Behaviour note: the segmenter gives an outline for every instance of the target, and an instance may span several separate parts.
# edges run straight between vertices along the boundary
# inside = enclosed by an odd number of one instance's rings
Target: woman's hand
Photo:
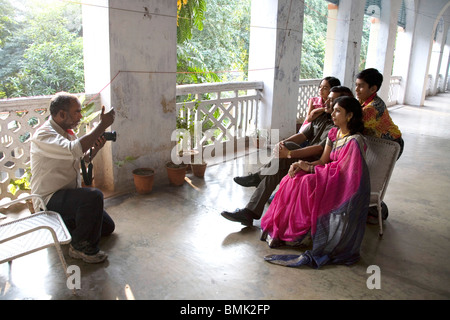
[[[310,171],[310,163],[306,161],[301,160],[297,162],[295,162],[291,165],[288,173],[291,178],[292,178],[301,170],[308,172]]]

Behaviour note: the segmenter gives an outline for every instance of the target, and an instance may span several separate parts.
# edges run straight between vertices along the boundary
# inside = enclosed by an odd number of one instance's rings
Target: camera
[[[117,135],[116,136],[116,131],[113,131],[109,132],[105,132],[101,135],[108,141],[114,141],[115,143],[116,139]]]

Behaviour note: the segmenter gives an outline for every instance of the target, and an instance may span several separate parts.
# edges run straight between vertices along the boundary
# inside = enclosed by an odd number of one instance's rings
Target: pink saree
[[[364,141],[361,135],[357,134],[336,140],[337,128],[331,128],[327,142],[334,145],[330,156],[331,162],[323,166],[316,166],[314,175],[301,171],[293,179],[287,175],[283,179],[273,201],[261,221],[262,232],[279,241],[292,242],[300,241],[310,232],[314,247],[301,255],[270,255],[265,258],[268,262],[289,266],[309,265],[317,268],[326,264],[350,264],[356,262],[359,258],[359,250],[364,233],[370,195],[370,185],[368,169],[364,157]]]

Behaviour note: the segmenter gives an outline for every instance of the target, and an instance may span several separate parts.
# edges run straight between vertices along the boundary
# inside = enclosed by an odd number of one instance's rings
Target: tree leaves
[[[3,15],[15,21],[21,21],[6,40],[3,48],[0,52],[0,98],[42,95],[50,95],[59,91],[84,92],[84,77],[83,44],[81,33],[81,8],[80,4],[63,3],[37,2],[29,0],[20,1],[27,10],[23,12],[10,5],[8,10],[3,10],[0,14],[0,21]],[[0,0],[8,4],[8,0]]]

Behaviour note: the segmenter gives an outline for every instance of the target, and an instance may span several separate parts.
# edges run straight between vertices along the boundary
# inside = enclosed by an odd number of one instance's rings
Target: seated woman
[[[365,158],[365,144],[361,133],[364,129],[361,106],[354,97],[339,97],[335,102],[332,117],[335,127],[330,130],[325,148],[320,160],[314,162],[300,161],[292,164],[289,172],[280,183],[280,187],[268,210],[261,220],[262,234],[261,240],[266,240],[271,248],[285,244],[291,245],[303,241],[310,233],[313,247],[301,255],[272,255],[264,257],[267,261],[287,266],[309,265],[316,268],[328,264],[353,264],[360,258],[360,247],[364,234],[370,197],[370,185],[369,174]]]
[[[306,115],[305,120],[300,129],[299,132],[302,132],[308,123],[310,123],[314,120],[320,115],[325,112],[326,106],[325,104],[329,94],[332,87],[341,85],[339,79],[329,76],[331,77],[326,77],[322,79],[320,83],[318,92],[319,96],[308,99],[308,107]]]

